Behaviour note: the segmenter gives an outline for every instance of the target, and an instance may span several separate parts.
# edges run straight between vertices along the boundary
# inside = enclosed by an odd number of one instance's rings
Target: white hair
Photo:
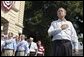
[[[31,40],[33,41],[33,38],[31,36],[30,39]]]

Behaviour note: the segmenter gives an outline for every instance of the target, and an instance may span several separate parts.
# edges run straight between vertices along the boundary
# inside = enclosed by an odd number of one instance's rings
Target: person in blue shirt
[[[20,40],[18,44],[17,45],[17,52],[16,56],[27,56],[27,55],[29,52],[29,48],[28,47],[29,45],[27,41],[25,41],[25,36],[24,35],[20,35],[20,39],[18,40]]]
[[[3,40],[5,41],[4,49],[3,47],[4,51],[3,56],[14,56],[15,55],[16,47],[16,41],[14,41],[13,37],[13,33],[9,32],[8,35],[7,39]]]

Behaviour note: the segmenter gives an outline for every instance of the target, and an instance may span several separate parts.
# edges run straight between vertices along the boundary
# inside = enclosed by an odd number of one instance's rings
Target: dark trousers
[[[37,54],[37,56],[43,56],[43,54]]]
[[[28,56],[35,56],[36,52],[30,52],[30,55]]]
[[[52,42],[52,56],[72,56],[72,46],[70,41],[68,40],[56,40]]]

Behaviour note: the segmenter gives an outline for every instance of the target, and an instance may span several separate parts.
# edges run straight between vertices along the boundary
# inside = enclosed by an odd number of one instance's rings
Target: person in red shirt
[[[37,56],[44,56],[44,52],[45,50],[41,43],[40,39],[37,43],[38,49]]]

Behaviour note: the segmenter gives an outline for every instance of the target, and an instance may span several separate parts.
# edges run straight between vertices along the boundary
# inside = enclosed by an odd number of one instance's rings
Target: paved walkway
[[[78,54],[74,54],[73,52],[73,56],[83,56],[83,49],[79,50]]]

